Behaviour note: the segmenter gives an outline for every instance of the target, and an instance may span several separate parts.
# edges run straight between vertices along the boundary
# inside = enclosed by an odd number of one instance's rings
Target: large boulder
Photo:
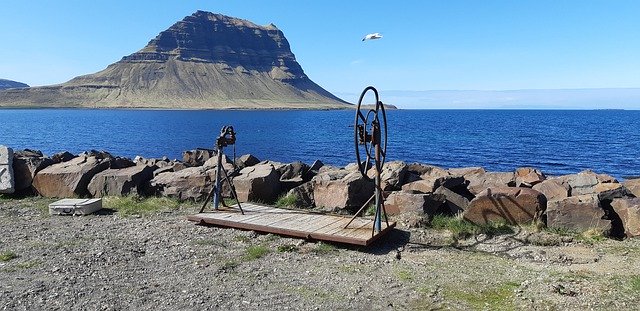
[[[467,209],[470,203],[469,199],[443,186],[439,186],[434,192],[435,194],[439,194],[444,196],[446,205],[449,213],[453,214],[457,214]]]
[[[576,174],[564,175],[557,178],[563,183],[569,185],[570,189],[570,196],[576,196],[594,193],[594,188],[599,182],[596,174],[591,171],[584,171]]]
[[[313,193],[313,182],[307,182],[294,188],[288,191],[287,196],[293,196],[296,198],[295,205],[296,207],[307,208],[312,208],[315,204]]]
[[[14,193],[15,189],[15,184],[13,166],[13,159],[14,157],[12,148],[0,145],[0,193],[5,194],[9,194]]]
[[[527,187],[531,188],[535,185],[540,183],[546,179],[546,175],[537,169],[529,167],[524,167],[516,169],[515,174],[515,182],[517,187]]]
[[[394,217],[402,226],[409,227],[420,227],[428,223],[431,218],[437,213],[439,209],[445,202],[444,196],[439,194],[430,194],[412,193],[401,191],[393,191],[386,199],[384,203],[386,214]]]
[[[412,181],[407,183],[402,186],[402,191],[415,191],[423,193],[432,193],[441,186],[450,189],[455,189],[461,187],[466,187],[466,179],[461,175],[451,175],[448,171],[435,167],[430,167],[432,168],[423,172],[418,180]]]
[[[94,176],[88,186],[88,191],[93,197],[114,196],[122,196],[132,194],[142,195],[147,193],[149,185],[149,181],[152,179],[154,170],[158,167],[152,166],[145,166],[138,165],[120,169],[108,169],[99,173]]]
[[[68,161],[51,165],[43,169],[37,173],[33,180],[33,186],[38,193],[45,197],[81,197],[89,195],[87,187],[92,178],[98,173],[110,168],[110,158],[100,158],[93,156],[88,156],[82,155]]]
[[[183,163],[187,166],[193,167],[198,166],[202,166],[206,161],[215,156],[215,151],[208,149],[197,149],[193,150],[188,150],[183,152]]]
[[[381,175],[381,181],[382,189],[387,190],[399,190],[402,186],[404,180],[407,173],[407,164],[402,161],[392,161],[384,163],[380,173]],[[371,178],[375,178],[375,168],[371,168],[366,174]]]
[[[562,183],[561,181],[554,179],[548,179],[534,185],[533,189],[538,191],[544,194],[548,201],[555,200],[563,199],[569,197],[570,192],[570,188],[568,184]]]
[[[272,202],[276,200],[281,191],[280,176],[275,166],[270,163],[263,163],[248,167],[241,170],[239,175],[233,179],[239,201],[243,202],[251,201],[254,202]]]
[[[465,177],[468,175],[477,175],[486,173],[485,169],[481,167],[464,167],[462,168],[449,168],[447,171],[452,175],[461,176]]]
[[[635,178],[637,179],[629,179],[624,181],[623,184],[635,197],[640,197],[640,178]]]
[[[585,231],[591,229],[596,229],[606,234],[611,228],[611,220],[605,219],[606,213],[601,204],[597,194],[584,195],[574,196],[559,200],[551,201],[547,203],[547,208],[546,212],[547,218],[547,226],[551,228],[557,228],[575,231]]]
[[[327,211],[346,210],[354,212],[358,210],[373,195],[375,187],[374,183],[364,178],[359,171],[351,171],[344,169],[321,172],[312,179],[313,187],[313,194],[316,207],[320,208]]]
[[[500,187],[502,188],[489,188],[479,194],[470,202],[468,207],[463,214],[464,219],[477,224],[486,224],[490,222],[499,222],[503,221],[510,224],[515,225],[530,223],[542,215],[546,207],[546,198],[542,193],[528,188]]]
[[[246,167],[253,166],[261,162],[260,161],[260,160],[256,157],[250,154],[245,154],[236,159],[235,162],[236,166],[241,169]]]
[[[463,176],[468,182],[467,188],[472,194],[477,196],[482,192],[489,188],[515,187],[515,174],[512,172],[485,172],[487,173],[473,174],[467,174]]]
[[[43,155],[41,151],[25,149],[14,153],[14,160],[13,165],[16,191],[24,191],[31,188],[33,179],[38,172],[50,165],[55,164],[53,160]]]
[[[152,194],[176,198],[180,200],[187,200],[200,201],[206,198],[213,188],[213,180],[215,172],[206,170],[201,167],[189,167],[176,172],[165,172],[154,177],[150,182]]]
[[[615,198],[611,203],[612,208],[619,217],[622,223],[623,228],[625,236],[630,237],[636,237],[640,236],[640,198]]]

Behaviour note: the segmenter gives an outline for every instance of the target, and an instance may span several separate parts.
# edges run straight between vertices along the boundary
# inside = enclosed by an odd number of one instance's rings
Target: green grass
[[[564,228],[560,228],[552,227],[550,228],[548,227],[543,230],[550,233],[557,234],[563,236],[567,236],[572,237],[576,240],[591,245],[608,239],[600,229],[592,228],[581,232]]]
[[[269,253],[271,251],[266,246],[260,245],[256,245],[254,246],[249,246],[246,250],[243,259],[247,261],[255,260],[263,257]]]
[[[298,200],[297,195],[293,194],[290,195],[284,194],[279,197],[275,203],[276,206],[279,207],[283,208],[290,207],[295,207],[297,206],[297,202]]]
[[[9,261],[18,257],[16,253],[9,251],[5,251],[0,253],[0,262],[5,262]]]
[[[333,245],[326,243],[322,242],[318,242],[316,245],[316,247],[311,250],[313,253],[318,254],[327,254],[332,252],[337,251],[336,247]]]
[[[399,280],[404,281],[410,281],[414,279],[413,274],[411,271],[404,269],[402,269],[395,272]]]
[[[432,219],[430,225],[432,228],[440,230],[447,230],[451,232],[456,239],[463,239],[480,234],[495,235],[513,233],[513,229],[504,222],[494,222],[484,225],[477,225],[463,219],[459,216],[455,216],[435,215]]]
[[[636,293],[640,293],[640,276],[632,276],[630,282],[631,289]]]
[[[116,210],[120,216],[144,215],[166,210],[174,210],[180,208],[180,202],[175,199],[159,197],[143,198],[136,196],[126,196],[122,197],[104,197],[104,207],[111,209]]]
[[[514,295],[513,293],[514,289],[518,288],[519,284],[513,282],[509,282],[494,288],[477,290],[469,289],[469,291],[453,290],[447,294],[452,298],[461,301],[469,305],[476,310],[516,310],[512,300]]]
[[[234,241],[245,243],[249,243],[251,240],[251,238],[247,236],[243,235],[238,235],[233,238]]]

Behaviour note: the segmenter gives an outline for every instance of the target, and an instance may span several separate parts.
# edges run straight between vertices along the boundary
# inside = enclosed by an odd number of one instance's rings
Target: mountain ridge
[[[202,109],[344,109],[352,106],[324,89],[308,78],[296,60],[284,35],[275,25],[259,26],[249,21],[203,11],[198,11],[161,32],[140,50],[122,58],[99,72],[76,77],[62,84],[25,89],[0,91],[0,106],[51,107]]]

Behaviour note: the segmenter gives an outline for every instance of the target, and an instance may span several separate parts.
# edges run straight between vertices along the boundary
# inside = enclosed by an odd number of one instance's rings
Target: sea
[[[301,161],[309,164],[318,159],[327,164],[341,166],[355,162],[354,132],[355,110],[321,111],[283,110],[187,110],[65,109],[0,109],[0,144],[18,150],[27,148],[39,150],[49,155],[66,150],[75,154],[89,150],[105,150],[116,156],[181,159],[183,151],[199,148],[212,149],[222,127],[232,125],[237,133],[237,143],[223,150],[228,157],[250,153],[262,160],[285,162]],[[623,179],[640,176],[640,111],[618,110],[387,110],[387,161],[396,160],[429,164],[446,168],[480,166],[490,171],[512,171],[519,167],[536,167],[550,176],[575,173],[588,169]]]

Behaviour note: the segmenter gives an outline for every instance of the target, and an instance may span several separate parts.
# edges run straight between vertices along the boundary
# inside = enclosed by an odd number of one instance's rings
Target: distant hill
[[[0,91],[1,89],[18,88],[26,88],[30,86],[27,84],[10,80],[4,79],[0,79]]]
[[[518,90],[487,91],[481,90],[437,90],[419,91],[383,90],[379,91],[382,102],[394,104],[400,108],[437,109],[640,109],[640,88],[586,88],[584,89],[540,89]],[[356,98],[357,94],[338,93],[342,98]]]
[[[259,26],[249,21],[202,11],[198,11],[162,32],[139,51],[125,57],[97,73],[81,76],[59,85],[0,91],[0,106],[65,107],[92,107],[219,109],[235,108],[246,109],[280,108],[321,109],[350,108],[351,105],[328,92],[308,78],[296,60],[284,35],[275,25]]]

